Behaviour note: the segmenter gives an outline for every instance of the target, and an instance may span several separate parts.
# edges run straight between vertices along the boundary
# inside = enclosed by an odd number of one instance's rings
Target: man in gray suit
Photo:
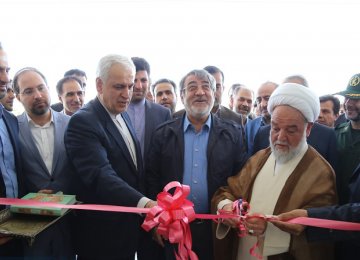
[[[25,111],[22,115],[18,116],[20,136],[21,157],[24,169],[24,184],[27,192],[34,192],[53,193],[58,192],[71,193],[70,185],[72,176],[72,170],[66,154],[64,143],[64,133],[69,120],[68,116],[50,109],[50,99],[48,85],[46,79],[42,73],[34,68],[24,68],[16,73],[13,84],[17,99],[23,104]],[[53,257],[57,258],[61,257],[74,258],[74,254],[72,252],[68,216],[49,228],[38,236],[32,246],[26,247],[26,255],[32,257]]]

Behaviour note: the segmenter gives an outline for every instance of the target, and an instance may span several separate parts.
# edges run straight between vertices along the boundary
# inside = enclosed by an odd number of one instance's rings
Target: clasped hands
[[[248,234],[254,236],[259,236],[263,235],[266,229],[267,225],[267,222],[264,217],[263,219],[261,214],[247,214],[243,221],[243,223],[245,227]],[[230,227],[234,228],[238,228],[240,222],[240,218],[227,218],[222,220],[222,223]],[[233,207],[232,203],[230,203],[225,205],[222,209],[225,211],[232,212],[233,208]]]
[[[299,224],[294,224],[286,222],[285,221],[295,218],[300,217],[308,217],[306,210],[302,209],[296,209],[289,212],[283,213],[268,220],[281,230],[288,233],[295,235],[300,235],[304,231],[305,227]],[[263,214],[247,214],[244,223],[248,234],[256,236],[263,235],[266,229],[267,225],[267,221],[263,218],[259,217]],[[237,228],[239,224],[240,219],[231,218],[229,219],[223,219],[222,223],[227,225],[233,228]],[[232,212],[232,203],[230,203],[225,205],[222,209],[226,211]]]

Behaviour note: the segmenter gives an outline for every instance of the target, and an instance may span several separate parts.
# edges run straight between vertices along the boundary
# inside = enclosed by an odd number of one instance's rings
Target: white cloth
[[[52,174],[53,156],[54,152],[55,140],[54,136],[55,134],[55,130],[53,116],[51,113],[51,120],[42,126],[38,125],[26,114],[29,123],[29,127],[35,144],[50,174]]]
[[[285,83],[275,89],[270,98],[268,102],[267,108],[270,114],[274,111],[275,107],[281,105],[287,105],[296,109],[301,112],[308,122],[315,122],[319,116],[320,110],[320,104],[319,97],[312,91],[308,88],[296,83]]]
[[[300,153],[294,158],[287,162],[282,164],[276,161],[274,156],[271,154],[256,178],[254,184],[250,204],[251,205],[249,213],[260,213],[268,215],[272,215],[280,194],[287,180],[307,151],[308,146],[304,145],[301,149]],[[263,254],[265,260],[267,256],[274,255],[286,252],[289,250],[290,242],[290,234],[282,231],[269,222],[267,228],[266,228],[262,255]],[[239,249],[237,259],[245,260],[256,259],[249,254],[249,250],[256,242],[257,237],[247,236],[239,240]]]
[[[136,167],[137,167],[137,161],[136,154],[135,145],[129,130],[124,120],[121,115],[122,114],[119,114],[115,117],[114,121],[126,144],[130,154]]]

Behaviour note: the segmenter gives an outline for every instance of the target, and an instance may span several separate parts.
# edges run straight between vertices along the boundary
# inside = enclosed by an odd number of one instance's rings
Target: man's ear
[[[102,94],[103,90],[103,82],[99,76],[97,79],[96,77],[96,88],[98,93],[101,94]]]
[[[315,123],[310,122],[308,124],[307,122],[306,132],[306,136],[307,138],[310,134],[312,128],[314,124]]]
[[[180,93],[180,97],[183,104],[184,104],[184,91],[181,91]]]

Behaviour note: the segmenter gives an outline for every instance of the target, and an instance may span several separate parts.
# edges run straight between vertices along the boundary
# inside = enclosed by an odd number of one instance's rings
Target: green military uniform
[[[351,122],[347,122],[340,125],[335,128],[335,132],[337,141],[337,147],[339,154],[339,168],[336,173],[337,181],[337,186],[339,197],[339,202],[342,204],[349,202],[349,196],[350,192],[348,186],[350,177],[357,166],[360,162],[360,130],[354,130],[351,126]]]
[[[350,118],[350,122],[343,123],[335,128],[335,130],[337,141],[337,147],[339,154],[339,166],[336,172],[338,193],[339,197],[339,202],[342,204],[349,202],[349,180],[353,172],[360,162],[360,129],[354,129],[351,124],[358,125],[359,120],[358,103],[360,99],[360,74],[355,74],[350,80],[346,89],[346,90],[336,93],[345,97],[345,105],[348,100],[352,100],[352,110],[356,112],[358,116]]]

